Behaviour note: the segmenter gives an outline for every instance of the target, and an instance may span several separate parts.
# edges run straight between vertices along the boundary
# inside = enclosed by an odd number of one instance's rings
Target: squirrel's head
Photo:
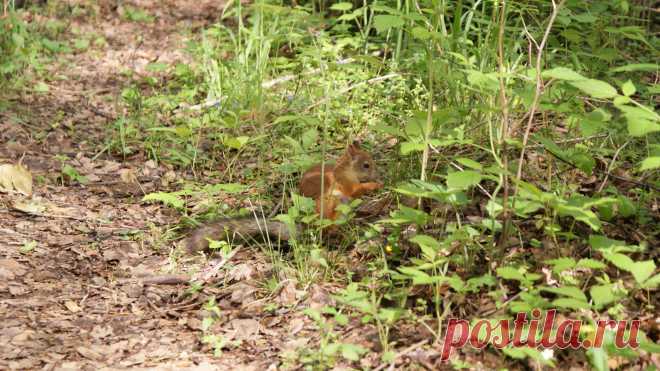
[[[361,149],[359,142],[355,141],[347,147],[344,157],[350,161],[350,167],[358,178],[360,182],[378,181],[378,172],[377,174],[375,163],[371,155],[367,152]]]

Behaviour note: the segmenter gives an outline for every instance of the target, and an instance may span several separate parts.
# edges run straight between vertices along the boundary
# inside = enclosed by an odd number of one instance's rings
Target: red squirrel
[[[303,175],[299,184],[300,193],[304,196],[316,199],[316,212],[324,219],[334,220],[338,217],[337,206],[342,203],[346,203],[364,194],[381,188],[382,184],[378,180],[378,176],[373,158],[369,153],[361,149],[359,143],[355,142],[348,146],[345,152],[339,159],[336,164],[317,164],[308,169]],[[189,251],[198,251],[208,248],[208,238],[215,239],[223,239],[233,235],[253,237],[257,235],[266,234],[270,237],[285,240],[290,238],[288,229],[283,222],[259,220],[252,218],[230,218],[221,220],[199,227],[184,241]]]

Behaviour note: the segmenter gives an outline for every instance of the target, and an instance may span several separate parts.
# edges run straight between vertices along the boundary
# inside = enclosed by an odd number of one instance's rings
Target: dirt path
[[[247,248],[238,253],[220,278],[226,285],[189,293],[186,286],[145,285],[140,278],[151,273],[200,269],[191,258],[171,259],[172,243],[166,242],[161,233],[178,221],[164,206],[140,203],[143,193],[166,188],[169,180],[177,175],[169,168],[137,156],[123,161],[103,154],[104,135],[120,113],[117,102],[123,88],[129,83],[127,70],[138,76],[148,76],[145,66],[154,61],[169,63],[185,60],[183,30],[197,30],[220,11],[218,2],[193,0],[160,2],[156,0],[124,2],[156,16],[153,23],[135,23],[118,16],[111,2],[93,6],[80,2],[86,15],[71,19],[66,32],[78,33],[95,32],[107,41],[105,48],[91,48],[81,53],[63,54],[56,64],[49,66],[48,93],[26,94],[10,102],[10,112],[0,112],[0,163],[15,163],[20,157],[35,177],[34,200],[47,209],[40,217],[14,209],[15,195],[0,194],[0,369],[54,369],[58,370],[143,368],[170,369],[272,369],[282,362],[280,356],[315,337],[308,320],[298,313],[296,306],[321,305],[326,299],[324,290],[311,288],[304,296],[293,283],[281,285],[264,300],[256,281],[271,270],[265,260]],[[228,342],[221,357],[213,356],[213,346],[202,342],[202,321],[215,318],[207,333],[220,336],[211,343]],[[88,179],[86,185],[58,181],[64,163],[72,166]],[[204,309],[209,297],[216,297],[219,314],[214,316]],[[268,302],[291,307],[272,313],[262,310]]]

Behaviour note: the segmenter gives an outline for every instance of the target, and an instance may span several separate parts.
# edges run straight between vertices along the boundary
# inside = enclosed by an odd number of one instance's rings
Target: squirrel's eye
[[[368,163],[364,163],[363,166],[366,170],[367,169],[370,167],[370,164]]]

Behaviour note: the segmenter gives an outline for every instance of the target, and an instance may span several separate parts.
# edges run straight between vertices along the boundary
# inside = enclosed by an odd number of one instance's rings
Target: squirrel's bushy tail
[[[227,240],[231,241],[236,239],[249,241],[254,239],[267,240],[275,240],[288,241],[291,236],[288,228],[284,223],[277,221],[269,221],[261,219],[246,217],[247,218],[222,219],[203,225],[194,230],[189,236],[185,238],[183,244],[189,252],[196,252],[204,250],[209,247],[209,243],[208,239],[219,240]]]

